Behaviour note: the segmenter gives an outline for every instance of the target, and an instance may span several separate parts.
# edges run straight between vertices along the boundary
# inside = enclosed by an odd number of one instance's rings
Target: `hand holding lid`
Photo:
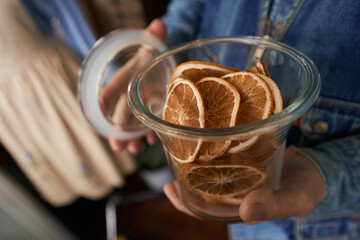
[[[114,31],[110,33],[98,41],[93,47],[84,61],[80,73],[78,95],[84,114],[95,129],[97,131],[108,139],[112,150],[116,151],[120,151],[127,147],[130,152],[137,153],[141,150],[142,137],[146,135],[147,142],[153,145],[156,141],[156,135],[137,120],[133,115],[128,106],[126,92],[129,80],[137,69],[146,62],[167,49],[162,40],[164,40],[166,35],[166,30],[165,26],[161,20],[156,19],[144,30],[135,30],[131,29]]]

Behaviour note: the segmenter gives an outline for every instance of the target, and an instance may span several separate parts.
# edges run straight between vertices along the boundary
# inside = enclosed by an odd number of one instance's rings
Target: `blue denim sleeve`
[[[325,184],[325,194],[321,202],[316,207],[313,212],[345,209],[360,210],[360,135],[356,135],[323,143],[314,148],[300,148],[303,152],[311,158],[318,167],[323,177]]]
[[[168,46],[172,47],[185,42],[192,40],[196,37],[200,23],[203,11],[204,5],[204,0],[173,0],[168,6],[166,14],[162,18],[167,28],[167,38],[166,42]]]
[[[78,1],[70,0],[64,0],[60,1],[54,0],[22,0],[22,2],[31,17],[40,31],[44,36],[51,35],[56,35],[61,38],[69,46],[82,57],[85,57],[88,52],[97,39]]]

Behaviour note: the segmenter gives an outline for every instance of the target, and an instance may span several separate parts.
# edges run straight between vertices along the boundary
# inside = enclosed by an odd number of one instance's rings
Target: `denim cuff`
[[[360,137],[356,136],[354,137],[349,137],[339,140],[326,142],[317,146],[316,148],[298,148],[305,156],[312,160],[312,161],[318,168],[323,178],[325,185],[325,193],[322,200],[315,208],[313,212],[347,209],[360,209],[360,195],[359,197],[360,187]]]
[[[166,14],[162,18],[166,26],[167,32],[166,44],[170,47],[173,47],[188,41],[192,40],[196,37],[201,20],[204,6],[204,0],[173,0],[168,6]]]
[[[317,168],[321,175],[324,182],[325,188],[325,192],[323,197],[319,204],[317,205],[313,211],[317,211],[320,209],[326,209],[326,206],[324,208],[323,205],[328,205],[327,204],[327,199],[330,199],[329,193],[328,191],[329,187],[327,175],[323,172],[322,168],[317,163],[314,159],[315,156],[318,160],[319,159],[323,156],[318,155],[314,150],[307,148],[302,148],[291,146],[292,149],[301,154],[305,157]]]

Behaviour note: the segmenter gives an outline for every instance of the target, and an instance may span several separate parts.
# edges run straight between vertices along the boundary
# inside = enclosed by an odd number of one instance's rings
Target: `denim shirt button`
[[[320,121],[316,123],[315,123],[313,127],[313,131],[317,134],[322,134],[326,133],[329,127],[328,123],[324,121]]]
[[[52,28],[57,29],[58,29],[62,26],[60,26],[61,24],[59,19],[55,17],[52,17],[50,21]]]

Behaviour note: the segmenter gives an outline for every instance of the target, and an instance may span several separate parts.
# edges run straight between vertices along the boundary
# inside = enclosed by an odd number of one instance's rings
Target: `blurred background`
[[[141,154],[133,156],[127,153],[116,154],[110,151],[106,140],[99,137],[99,148],[110,161],[108,165],[117,168],[114,182],[108,181],[106,187],[101,184],[107,181],[102,179],[99,172],[93,184],[101,190],[96,196],[89,197],[85,194],[76,194],[69,190],[68,198],[56,203],[57,197],[52,198],[46,191],[52,190],[53,196],[61,195],[56,188],[51,188],[50,179],[48,185],[41,185],[48,180],[38,180],[31,171],[42,165],[26,147],[26,160],[23,156],[24,146],[36,146],[43,151],[64,151],[58,143],[57,148],[52,145],[47,149],[45,142],[49,141],[40,137],[56,138],[52,129],[44,127],[44,135],[39,135],[26,129],[33,127],[26,124],[23,131],[19,133],[11,120],[26,118],[26,113],[12,111],[14,107],[10,98],[4,97],[9,90],[8,82],[17,83],[10,87],[11,91],[24,85],[20,84],[9,73],[20,67],[14,56],[9,45],[4,33],[0,38],[0,55],[10,56],[2,61],[17,66],[10,71],[6,64],[0,67],[2,105],[0,109],[0,142],[0,239],[151,239],[227,239],[227,231],[225,225],[201,221],[177,211],[162,193],[162,184],[172,181],[160,143],[152,147],[147,146]],[[63,4],[75,2],[85,17],[96,39],[115,29],[128,27],[143,28],[155,18],[160,17],[165,11],[169,0],[131,0],[66,0]],[[14,39],[19,39],[15,32],[27,32],[28,22],[32,20],[41,28],[43,19],[49,17],[52,27],[56,30],[59,24],[56,18],[47,15],[62,7],[45,0],[2,0],[0,18],[4,25],[11,22],[4,17],[15,19],[19,30],[9,29],[9,33],[14,34]],[[92,172],[101,171],[85,161],[86,155],[80,150],[85,144],[78,139],[78,144],[71,145],[80,148],[72,150],[80,160],[84,176],[90,177]],[[66,85],[76,101],[76,78],[72,77]],[[83,134],[80,129],[73,130],[68,126],[71,143],[76,135]],[[35,104],[27,109],[35,113],[42,107],[38,100],[34,100]],[[25,9],[23,14],[30,12],[29,16],[17,16],[18,11],[8,11],[21,7]],[[58,112],[59,119],[65,119],[71,112]],[[54,156],[47,164],[54,167],[59,160]],[[63,21],[70,21],[74,18],[63,14]],[[22,98],[22,94],[10,93],[12,97]],[[43,118],[37,121],[39,126],[48,120]],[[24,57],[27,52],[22,50],[18,58]],[[25,50],[28,43],[21,42],[20,44]],[[71,176],[67,184],[71,190]],[[57,172],[47,172],[47,177]],[[78,53],[80,62],[84,56]],[[57,111],[58,105],[53,105],[54,111]],[[26,123],[20,121],[18,127]],[[39,5],[43,11],[39,13]],[[75,72],[80,66],[78,62]],[[31,66],[25,66],[26,71]],[[67,159],[71,164],[72,158]],[[74,185],[77,179],[73,179]],[[94,159],[100,161],[105,159]],[[31,168],[26,163],[31,164]]]

